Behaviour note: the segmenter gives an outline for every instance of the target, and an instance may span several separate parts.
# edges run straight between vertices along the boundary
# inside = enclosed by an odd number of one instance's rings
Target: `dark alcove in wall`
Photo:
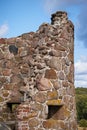
[[[48,115],[47,119],[53,118],[55,115],[56,113],[57,115],[61,113],[58,113],[61,111],[58,111],[62,108],[62,104],[61,106],[55,105],[56,106],[50,105],[48,107]],[[54,118],[57,120],[58,120],[58,117]]]

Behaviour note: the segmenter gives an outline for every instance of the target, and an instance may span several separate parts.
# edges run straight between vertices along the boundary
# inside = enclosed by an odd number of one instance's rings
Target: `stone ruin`
[[[60,11],[53,14],[51,18],[51,24],[43,23],[36,32],[25,33],[20,36],[12,38],[1,38],[0,41],[0,121],[4,122],[11,126],[12,130],[77,130],[76,113],[75,97],[74,78],[74,27],[71,21],[67,17],[67,13]]]

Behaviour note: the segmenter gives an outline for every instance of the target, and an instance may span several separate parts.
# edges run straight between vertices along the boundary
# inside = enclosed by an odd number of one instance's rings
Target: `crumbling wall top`
[[[55,24],[59,25],[63,23],[66,23],[68,18],[67,15],[67,13],[62,11],[57,11],[57,12],[51,15],[51,24]]]

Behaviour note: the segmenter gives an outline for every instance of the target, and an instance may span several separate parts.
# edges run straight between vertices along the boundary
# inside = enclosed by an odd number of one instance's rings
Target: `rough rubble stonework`
[[[46,23],[42,24],[36,32],[25,33],[20,36],[12,38],[6,39],[1,38],[0,41],[0,121],[11,123],[13,121],[15,121],[15,129],[18,130],[77,130],[76,115],[75,97],[74,78],[74,27],[71,21],[67,17],[67,13],[59,11],[52,15],[51,20],[51,24]]]

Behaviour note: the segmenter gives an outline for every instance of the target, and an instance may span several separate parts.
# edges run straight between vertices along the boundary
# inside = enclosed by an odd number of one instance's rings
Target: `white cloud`
[[[80,60],[75,63],[75,86],[78,87],[87,87],[87,57],[83,56],[83,60],[82,58],[82,56]]]
[[[77,61],[79,62],[75,63],[75,73],[78,74],[87,74],[87,62],[82,61],[84,62],[80,61]]]
[[[79,81],[75,80],[75,87],[83,87],[87,88],[87,81],[83,81],[81,80]],[[86,74],[86,76],[87,76],[87,75]]]
[[[0,26],[0,37],[2,37],[7,33],[9,28],[7,24],[4,24]]]

